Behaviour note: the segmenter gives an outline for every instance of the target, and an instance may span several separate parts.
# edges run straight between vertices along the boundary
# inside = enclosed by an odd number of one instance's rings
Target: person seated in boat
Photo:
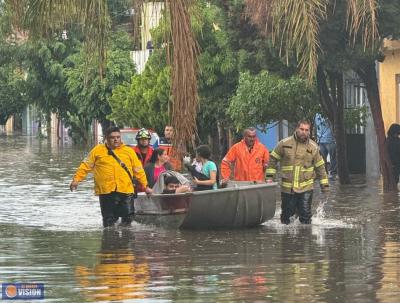
[[[169,125],[167,125],[166,127],[165,125],[164,135],[166,136],[159,138],[159,144],[160,145],[156,146],[166,150],[168,155],[171,159],[169,161],[175,171],[181,171],[182,169],[182,159],[179,152],[178,151],[180,148],[172,145],[173,138],[174,134],[174,130],[173,126]]]
[[[182,185],[179,181],[177,177],[171,175],[167,175],[169,176],[166,176],[164,181],[165,183],[165,187],[162,193],[163,194],[170,194],[181,193],[190,192],[191,190],[190,186],[186,185]]]
[[[217,177],[218,173],[216,164],[210,159],[211,155],[211,151],[208,145],[200,145],[196,150],[196,158],[201,164],[201,173],[199,173],[195,170],[191,172],[194,180],[192,181],[197,185],[195,190],[209,190],[218,188],[217,183],[218,185]]]
[[[157,148],[153,151],[151,158],[144,168],[149,187],[153,187],[154,185],[157,181],[161,173],[162,173],[168,170],[172,170],[172,165],[167,161],[169,161],[169,157],[165,149]]]

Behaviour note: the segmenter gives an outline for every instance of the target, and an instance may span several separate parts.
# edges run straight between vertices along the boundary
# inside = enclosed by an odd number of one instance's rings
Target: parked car
[[[121,137],[122,141],[125,145],[132,146],[136,146],[137,144],[136,136],[140,128],[124,128],[120,130],[121,132]],[[159,141],[159,137],[157,133],[150,129],[147,129],[150,131],[152,138],[151,136],[150,145],[153,146],[157,146]]]

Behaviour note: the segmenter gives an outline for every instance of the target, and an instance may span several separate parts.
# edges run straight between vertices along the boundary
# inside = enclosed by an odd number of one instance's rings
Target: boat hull
[[[236,184],[231,187],[223,189],[202,191],[182,194],[156,194],[149,197],[145,196],[140,196],[135,200],[136,221],[143,223],[174,227],[185,229],[237,228],[250,227],[255,227],[274,217],[276,205],[276,183],[268,184],[250,184]]]

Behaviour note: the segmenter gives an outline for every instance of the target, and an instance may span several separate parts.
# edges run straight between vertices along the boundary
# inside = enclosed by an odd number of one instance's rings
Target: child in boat
[[[217,189],[217,175],[218,173],[216,164],[210,160],[211,152],[209,146],[205,145],[200,145],[196,150],[196,157],[201,163],[201,174],[207,178],[199,178],[196,174],[192,174],[194,178],[193,182],[197,185],[196,190],[204,190]]]
[[[166,176],[164,181],[165,183],[165,188],[162,193],[162,194],[166,194],[183,193],[191,191],[191,188],[187,185],[181,185],[177,177],[173,176]]]

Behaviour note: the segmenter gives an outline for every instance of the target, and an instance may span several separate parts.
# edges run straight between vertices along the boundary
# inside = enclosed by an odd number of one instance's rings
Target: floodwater
[[[98,202],[92,191],[92,179],[82,183],[77,192],[71,193],[68,188],[73,172],[87,152],[83,149],[70,146],[58,146],[30,137],[2,135],[0,141],[0,282],[45,283],[45,302],[363,302],[400,302],[400,213],[398,194],[382,195],[379,181],[356,178],[353,185],[340,187],[334,183],[328,198],[315,195],[313,225],[303,226],[296,222],[290,226],[282,226],[279,221],[280,208],[278,203],[275,218],[259,228],[238,230],[184,231],[135,224],[130,228],[116,228],[103,230]]]

